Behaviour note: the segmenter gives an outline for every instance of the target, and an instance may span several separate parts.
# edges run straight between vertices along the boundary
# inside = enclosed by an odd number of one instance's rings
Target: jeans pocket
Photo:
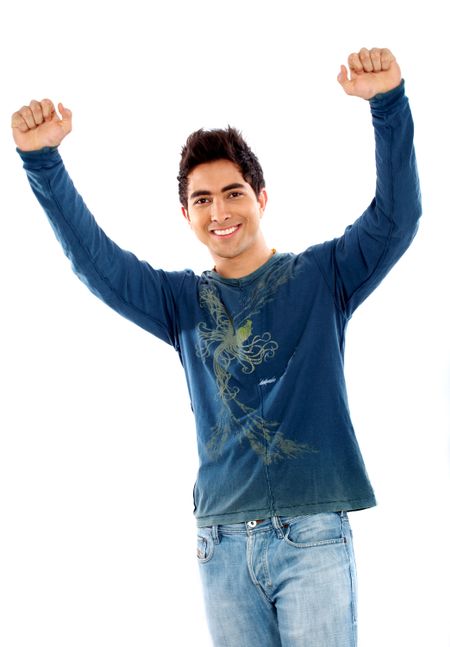
[[[346,541],[342,526],[342,518],[340,513],[330,512],[332,513],[320,513],[287,518],[282,518],[283,525],[286,529],[284,539],[288,544],[297,548],[306,548],[323,546],[337,544],[345,544]]]
[[[214,550],[214,543],[211,532],[211,528],[198,528],[197,531],[197,559],[199,563],[205,563],[211,560],[213,556]]]

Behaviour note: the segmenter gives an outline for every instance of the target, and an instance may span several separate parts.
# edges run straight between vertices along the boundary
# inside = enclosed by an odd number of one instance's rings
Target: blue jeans
[[[346,512],[332,512],[290,517],[275,517],[266,520],[199,528],[197,553],[210,632],[216,647],[354,647],[357,643],[356,632],[356,578],[351,529]]]

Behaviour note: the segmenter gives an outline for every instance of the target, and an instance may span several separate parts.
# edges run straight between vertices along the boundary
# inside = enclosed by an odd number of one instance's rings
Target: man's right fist
[[[49,99],[44,99],[40,102],[32,100],[28,106],[24,106],[18,111],[13,114],[11,123],[14,141],[19,149],[23,151],[33,151],[48,146],[53,147],[58,146],[64,137],[71,132],[72,126],[72,114],[70,110],[64,107],[62,103],[58,103],[58,109],[61,115],[61,119],[56,112],[54,105]]]

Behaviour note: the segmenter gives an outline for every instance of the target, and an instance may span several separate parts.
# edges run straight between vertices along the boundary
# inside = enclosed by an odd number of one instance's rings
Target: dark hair
[[[244,179],[253,189],[257,197],[265,186],[262,168],[257,158],[243,138],[240,132],[230,126],[226,129],[215,129],[206,131],[202,128],[192,133],[188,138],[182,150],[178,177],[180,202],[186,209],[188,204],[187,195],[188,177],[190,172],[199,164],[224,159],[229,160],[238,166]]]

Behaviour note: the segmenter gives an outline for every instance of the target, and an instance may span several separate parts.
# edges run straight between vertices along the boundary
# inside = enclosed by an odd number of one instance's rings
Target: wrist
[[[44,154],[52,151],[57,149],[57,147],[46,146],[35,149],[29,149],[31,150],[22,149],[18,147],[16,147],[16,151],[22,156],[26,156],[31,155],[33,156],[37,154]]]
[[[369,100],[370,107],[373,117],[385,118],[389,114],[394,114],[403,106],[405,101],[407,101],[405,93],[405,83],[403,78],[398,86],[384,93],[379,93]]]
[[[383,104],[381,103],[387,104],[393,99],[395,99],[403,94],[404,94],[404,79],[402,78],[397,86],[388,90],[384,92],[379,92],[369,99],[369,103]]]
[[[16,150],[23,162],[24,168],[28,170],[34,170],[50,168],[62,161],[57,147],[44,147],[40,149],[29,151],[24,151],[18,148]]]

